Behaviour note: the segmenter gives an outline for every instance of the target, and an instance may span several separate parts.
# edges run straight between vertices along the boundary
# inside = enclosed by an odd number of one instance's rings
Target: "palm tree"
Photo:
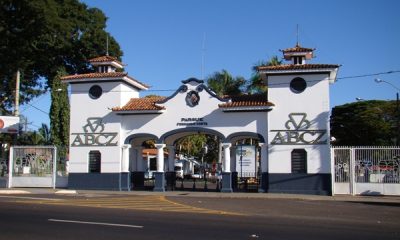
[[[43,143],[46,145],[51,144],[51,139],[50,130],[47,124],[43,123],[42,124],[41,128],[38,129],[39,134],[43,137]]]
[[[225,70],[220,71],[222,72],[216,72],[207,79],[207,83],[210,88],[219,96],[230,95],[239,95],[243,92],[242,89],[247,81],[242,77],[235,77],[235,78]]]
[[[278,58],[277,56],[273,56],[269,61],[260,61],[259,63],[252,67],[253,73],[251,78],[250,79],[250,83],[247,87],[247,92],[252,93],[265,93],[267,92],[267,88],[258,72],[258,67],[263,66],[274,66],[281,65],[283,61]]]

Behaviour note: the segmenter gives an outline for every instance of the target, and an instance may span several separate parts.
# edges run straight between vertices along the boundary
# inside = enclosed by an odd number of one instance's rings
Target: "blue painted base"
[[[164,192],[165,190],[165,173],[163,172],[155,172],[153,174],[155,178],[155,185],[153,191],[158,192]]]
[[[285,193],[302,194],[325,195],[331,195],[332,191],[331,174],[286,174],[268,173],[268,193]]]
[[[260,183],[258,191],[259,193],[263,193],[268,192],[269,179],[269,175],[268,172],[265,172],[261,174],[261,176]]]
[[[223,172],[222,175],[222,185],[221,192],[233,192],[232,185],[232,173],[228,172]]]
[[[94,190],[109,190],[126,191],[130,191],[130,173],[69,173],[68,180],[68,188],[71,189]]]

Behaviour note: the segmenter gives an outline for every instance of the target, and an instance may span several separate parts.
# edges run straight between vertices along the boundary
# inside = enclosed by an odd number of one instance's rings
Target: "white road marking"
[[[12,196],[0,196],[0,198],[4,198],[17,199],[22,199],[37,200],[55,201],[60,201],[64,199],[47,198],[33,197],[28,197]]]
[[[48,221],[53,222],[71,223],[81,224],[96,225],[111,226],[120,227],[137,228],[144,228],[144,226],[135,225],[119,224],[110,223],[96,222],[78,221],[74,220],[70,220],[54,219],[48,219]]]

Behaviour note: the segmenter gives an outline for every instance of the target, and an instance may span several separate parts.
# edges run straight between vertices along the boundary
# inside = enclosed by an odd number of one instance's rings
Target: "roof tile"
[[[119,61],[118,60],[116,57],[108,56],[101,56],[99,57],[94,58],[87,60],[91,63],[100,62],[112,62],[112,61],[116,62],[121,65],[123,65],[123,63]]]
[[[156,105],[156,102],[158,102],[165,99],[165,97],[145,97],[143,98],[132,98],[125,106],[121,107],[115,107],[111,109],[114,111],[137,111],[156,110],[164,110],[165,108],[166,107]]]
[[[271,107],[269,106],[274,106],[274,104],[268,101],[267,96],[264,94],[256,94],[252,95],[248,95],[232,96],[230,97],[231,101],[229,102],[224,103],[217,105],[221,108],[225,108],[244,107],[255,107],[266,106]]]
[[[286,65],[266,66],[262,66],[258,67],[258,71],[264,70],[265,71],[277,71],[296,70],[302,70],[319,69],[334,68],[338,68],[339,66],[340,65],[332,64],[304,64],[298,65],[290,64],[286,64]]]

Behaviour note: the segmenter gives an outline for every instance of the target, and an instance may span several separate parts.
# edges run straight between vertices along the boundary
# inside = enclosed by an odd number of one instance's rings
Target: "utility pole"
[[[15,97],[15,103],[14,112],[14,116],[19,116],[19,103],[20,87],[20,72],[21,71],[17,70],[16,76],[16,80]]]

